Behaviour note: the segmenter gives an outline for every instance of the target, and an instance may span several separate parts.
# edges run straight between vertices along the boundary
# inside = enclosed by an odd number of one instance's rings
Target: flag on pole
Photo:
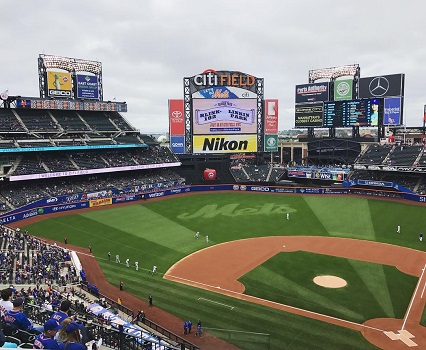
[[[0,94],[0,98],[3,100],[7,100],[7,99],[9,95],[9,91],[7,90],[6,90]]]

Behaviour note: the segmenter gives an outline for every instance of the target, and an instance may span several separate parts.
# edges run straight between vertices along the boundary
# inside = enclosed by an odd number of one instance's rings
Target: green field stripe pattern
[[[370,240],[375,240],[375,234],[367,199],[360,199],[354,202],[350,198],[342,197],[329,197],[323,198],[316,196],[305,196],[304,199],[330,236],[356,238],[362,238]]]
[[[326,350],[357,349],[377,349],[364,339],[360,333],[336,326],[166,280],[161,277],[172,265],[189,254],[214,244],[253,237],[274,236],[332,236],[365,239],[404,246],[424,251],[424,242],[419,242],[418,235],[426,225],[424,207],[352,197],[302,196],[228,192],[224,193],[204,193],[191,196],[179,196],[160,201],[141,201],[133,205],[52,218],[24,227],[31,234],[62,242],[64,236],[68,236],[68,243],[86,248],[92,243],[93,253],[110,283],[117,286],[122,279],[125,290],[146,301],[151,292],[154,298],[154,304],[184,319],[202,320],[205,327],[271,334],[270,349],[322,349]],[[405,275],[392,266],[384,266],[362,262],[326,256],[330,260],[326,261],[305,252],[293,252],[290,261],[282,258],[276,266],[273,259],[243,277],[247,293],[289,305],[296,300],[298,308],[309,309],[319,304],[318,312],[361,322],[375,316],[403,318],[417,281],[416,277]],[[327,290],[312,283],[315,274],[332,274],[348,280],[350,293],[341,290]],[[260,349],[261,345],[253,346],[237,338],[228,340],[243,349]],[[153,276],[146,271],[157,265],[159,274]],[[115,254],[120,254],[121,264],[115,264]],[[398,223],[403,231],[400,235],[395,234]],[[139,272],[134,269],[134,261],[139,261]],[[106,261],[109,250],[112,256],[112,262]],[[131,267],[126,268],[124,262],[128,257]],[[193,238],[196,231],[200,231],[200,239]],[[229,305],[235,309],[225,308],[217,303]],[[211,243],[207,245],[204,239],[207,234]],[[290,212],[290,220],[286,220],[286,212]],[[300,275],[293,275],[292,268]]]
[[[367,319],[382,317],[392,317],[403,318],[404,314],[417,281],[416,277],[405,275],[393,267],[379,265],[384,274],[388,279],[387,283],[383,284],[374,273],[377,269],[378,264],[335,257],[307,252],[279,253],[238,280],[246,286],[245,294],[251,295],[261,298],[331,316],[359,323],[363,323]],[[312,280],[319,275],[330,275],[342,278],[348,282],[347,286],[340,288],[326,288],[316,285]],[[386,302],[378,300],[381,295],[386,295]],[[390,290],[399,291],[391,294]],[[363,278],[359,275],[361,270]]]
[[[309,206],[327,231],[330,236],[359,238],[361,237],[368,240],[375,240],[375,233],[368,200],[361,198],[355,202],[349,198],[341,198],[331,197],[327,198],[315,197],[303,197]],[[387,282],[382,265],[373,265],[363,270],[364,265],[355,263],[353,260],[349,260],[361,279],[379,304],[389,317],[395,316],[387,286]],[[371,288],[375,288],[373,284],[368,283],[373,276],[379,284],[385,287],[378,290]],[[332,219],[330,213],[338,213],[339,216],[338,220]]]
[[[196,250],[202,245],[193,240],[195,232],[185,227],[180,225],[164,216],[155,212],[144,206],[138,205],[128,207],[121,207],[103,211],[99,211],[81,214],[81,216],[88,218],[127,234],[130,234],[138,238],[150,239],[157,244],[186,255]],[[153,233],[152,235],[146,233]]]

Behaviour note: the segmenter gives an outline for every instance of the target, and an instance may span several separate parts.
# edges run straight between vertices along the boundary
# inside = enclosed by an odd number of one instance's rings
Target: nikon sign
[[[193,137],[193,153],[234,153],[257,152],[257,135],[215,135],[211,136],[207,135],[198,135]]]

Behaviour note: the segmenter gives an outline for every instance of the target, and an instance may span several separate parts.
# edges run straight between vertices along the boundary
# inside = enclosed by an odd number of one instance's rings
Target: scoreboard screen
[[[345,126],[346,112],[347,105],[345,101],[337,101],[325,103],[324,107],[324,111],[323,126],[328,127],[341,127]]]
[[[379,99],[361,99],[359,100],[341,101],[337,101],[325,103],[324,110],[324,127],[341,127],[364,126],[377,126],[379,118]]]

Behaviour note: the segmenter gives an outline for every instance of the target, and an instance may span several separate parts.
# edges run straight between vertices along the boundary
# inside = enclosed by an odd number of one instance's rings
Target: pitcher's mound
[[[347,284],[346,280],[336,276],[324,275],[322,276],[318,276],[313,279],[314,283],[315,283],[320,286],[327,288],[341,288],[346,286]]]

